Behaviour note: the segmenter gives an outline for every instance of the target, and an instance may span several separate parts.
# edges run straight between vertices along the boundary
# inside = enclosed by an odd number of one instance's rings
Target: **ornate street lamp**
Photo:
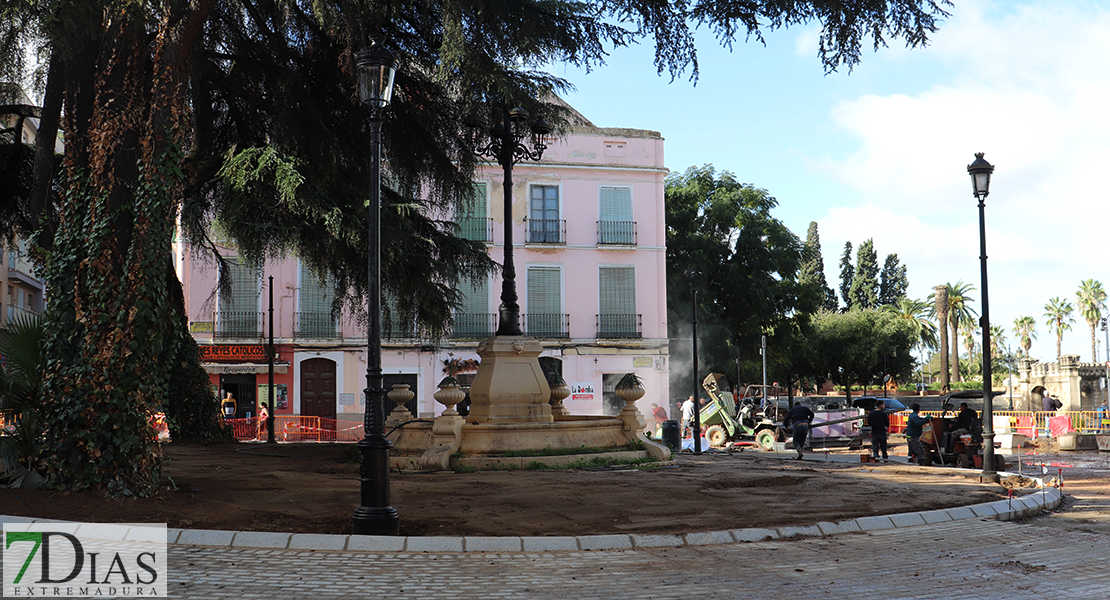
[[[399,535],[399,519],[397,511],[390,505],[388,461],[391,443],[384,435],[384,406],[385,394],[381,364],[381,337],[380,308],[381,292],[380,267],[380,157],[382,114],[391,99],[396,63],[392,55],[374,41],[369,47],[360,51],[356,58],[360,100],[370,111],[371,139],[371,164],[370,177],[368,259],[368,345],[366,401],[364,423],[364,438],[358,443],[360,468],[360,507],[355,510],[352,521],[352,533],[360,535]]]
[[[982,307],[980,326],[982,330],[983,365],[982,369],[983,381],[983,463],[982,478],[991,481],[998,481],[998,475],[995,469],[992,382],[990,343],[990,330],[988,288],[987,261],[985,234],[985,199],[989,193],[990,180],[995,166],[984,160],[984,153],[975,153],[976,160],[966,168],[972,180],[974,196],[978,199],[980,239],[980,248]]]
[[[512,175],[513,165],[521,160],[539,161],[547,147],[544,137],[551,132],[551,127],[541,118],[526,126],[529,114],[521,107],[509,109],[504,105],[501,109],[500,121],[487,131],[488,141],[480,141],[474,145],[474,152],[478,157],[494,159],[502,168],[504,173],[504,234],[505,242],[503,268],[503,279],[497,336],[518,336],[522,334],[519,322],[520,311],[516,286],[516,274],[513,255],[512,202]]]

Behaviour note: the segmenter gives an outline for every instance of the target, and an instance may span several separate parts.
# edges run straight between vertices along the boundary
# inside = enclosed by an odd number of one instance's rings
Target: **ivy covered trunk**
[[[148,11],[144,3],[87,3],[87,13],[57,27],[72,29],[57,32],[53,60],[62,61],[66,144],[62,201],[59,222],[47,260],[46,276],[51,295],[43,352],[45,441],[42,450],[52,485],[71,489],[102,488],[112,495],[150,495],[161,479],[161,461],[149,415],[166,409],[175,428],[192,428],[195,438],[218,426],[216,400],[206,386],[198,386],[199,353],[185,329],[183,317],[171,301],[181,285],[167,273],[181,181],[182,144],[187,115],[184,103],[189,51],[198,32],[204,6],[212,2],[172,3],[181,13]]]

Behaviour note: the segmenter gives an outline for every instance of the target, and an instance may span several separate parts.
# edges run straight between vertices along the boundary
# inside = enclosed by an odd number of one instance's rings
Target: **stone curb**
[[[636,549],[643,548],[715,545],[869,532],[970,519],[1012,520],[1031,517],[1059,506],[1064,498],[1058,488],[1042,488],[1032,493],[1010,499],[948,509],[865,517],[837,522],[823,522],[806,526],[790,526],[773,529],[763,528],[671,534],[624,534],[576,536],[512,537],[481,536],[461,537],[437,536],[416,536],[410,537],[303,534],[187,529],[167,529],[167,542],[172,545],[186,546],[335,551],[370,553],[478,553],[563,552]],[[62,521],[0,515],[1,523],[49,523]]]

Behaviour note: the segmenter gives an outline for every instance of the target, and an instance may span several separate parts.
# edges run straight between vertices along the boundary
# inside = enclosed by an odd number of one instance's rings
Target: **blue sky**
[[[980,310],[978,211],[965,168],[979,151],[996,167],[986,208],[991,324],[1005,326],[1009,345],[1017,346],[1010,328],[1018,315],[1032,315],[1039,325],[1031,356],[1055,361],[1055,336],[1045,328],[1044,305],[1056,295],[1074,303],[1079,282],[1090,277],[1109,285],[1104,247],[1109,244],[1110,100],[1110,3],[1084,2],[958,0],[928,47],[908,50],[899,39],[875,53],[868,48],[856,69],[825,75],[817,53],[817,27],[797,28],[768,35],[766,46],[753,41],[736,45],[730,54],[707,35],[699,35],[700,80],[696,84],[655,74],[650,46],[615,50],[607,65],[588,74],[574,69],[555,69],[578,89],[565,98],[597,126],[655,129],[665,137],[665,164],[672,172],[707,163],[769,191],[781,204],[774,214],[804,239],[810,221],[818,222],[828,279],[836,288],[843,245],[873,238],[880,260],[894,252],[908,268],[911,297],[924,299],[935,285],[961,280],[975,285],[974,306]],[[1091,361],[1090,329],[1077,311],[1072,330],[1064,334],[1063,351]],[[1106,348],[1099,347],[1099,360],[1106,360]]]

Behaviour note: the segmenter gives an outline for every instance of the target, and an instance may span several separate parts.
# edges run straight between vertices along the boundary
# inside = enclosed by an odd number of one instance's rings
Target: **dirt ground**
[[[666,533],[807,524],[864,516],[944,508],[1005,498],[1006,490],[998,484],[982,484],[971,470],[964,476],[943,475],[932,469],[896,463],[862,464],[823,462],[819,453],[805,461],[777,460],[756,451],[733,454],[679,455],[676,464],[647,469],[449,473],[391,472],[391,504],[399,511],[401,535],[516,535],[527,536],[626,533]],[[235,444],[196,446],[167,444],[163,486],[154,498],[114,500],[92,493],[61,493],[39,490],[0,490],[0,514],[99,522],[166,522],[170,527],[349,534],[351,516],[359,503],[358,468],[353,445]]]

